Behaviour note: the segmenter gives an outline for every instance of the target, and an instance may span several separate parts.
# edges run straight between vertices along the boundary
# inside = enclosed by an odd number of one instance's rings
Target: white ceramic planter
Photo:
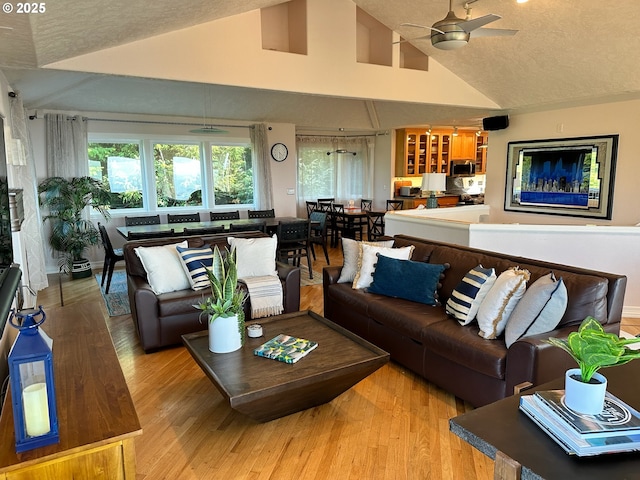
[[[607,383],[607,378],[596,372],[592,378],[599,381],[599,383],[585,383],[570,377],[574,375],[580,376],[580,368],[568,369],[565,374],[565,403],[567,407],[576,412],[586,414],[593,415],[601,413],[603,409]]]
[[[230,317],[218,317],[213,322],[209,316],[209,350],[214,353],[227,353],[235,351],[241,348],[242,344],[242,337],[239,329],[237,315]]]

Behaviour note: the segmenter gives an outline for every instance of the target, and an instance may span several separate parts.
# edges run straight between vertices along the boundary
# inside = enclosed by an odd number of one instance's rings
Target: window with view
[[[112,192],[111,209],[139,209],[148,210],[196,207],[212,208],[230,206],[254,206],[254,173],[251,148],[247,145],[219,145],[212,142],[164,142],[160,139],[153,141],[141,139],[134,141],[115,140],[101,141],[97,137],[90,140],[88,151],[90,175],[106,184]]]

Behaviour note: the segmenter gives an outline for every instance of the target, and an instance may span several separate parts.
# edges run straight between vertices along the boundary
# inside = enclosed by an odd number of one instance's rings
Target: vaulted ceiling
[[[503,16],[490,27],[519,30],[515,36],[472,38],[468,45],[458,50],[445,51],[432,48],[429,39],[411,42],[419,49],[499,105],[501,109],[474,109],[430,104],[333,97],[215,85],[210,87],[216,99],[216,117],[222,119],[292,123],[304,128],[366,128],[367,102],[373,102],[382,129],[411,124],[464,124],[492,114],[525,112],[555,107],[640,98],[640,64],[637,60],[640,38],[636,33],[640,4],[637,0],[606,2],[599,0],[532,0],[521,5],[514,0],[470,0],[474,18],[491,12]],[[281,3],[281,0],[155,0],[151,2],[133,2],[129,0],[57,0],[45,3],[47,12],[29,15],[14,13],[0,15],[0,67],[13,88],[20,91],[28,108],[79,111],[137,113],[202,117],[202,89],[194,83],[62,71],[40,68],[48,64],[222,18]],[[448,0],[353,0],[356,5],[406,39],[425,34],[422,30],[400,25],[407,22],[431,26],[448,12]],[[464,17],[464,0],[453,0],[453,9],[459,17]]]

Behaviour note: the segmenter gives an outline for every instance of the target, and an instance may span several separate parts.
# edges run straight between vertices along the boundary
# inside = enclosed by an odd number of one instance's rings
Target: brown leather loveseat
[[[597,318],[608,332],[619,333],[626,282],[625,276],[588,270],[401,235],[395,235],[394,247],[415,246],[411,259],[436,264],[449,264],[438,292],[442,306],[433,306],[353,289],[350,283],[337,283],[342,266],[325,267],[323,271],[324,297],[324,316],[389,352],[392,359],[474,406],[481,406],[513,394],[515,386],[528,382],[535,385],[563,376],[566,369],[575,367],[575,362],[563,351],[542,341],[550,336],[564,338],[577,327],[588,314]],[[568,306],[558,326],[552,332],[520,338],[507,349],[503,335],[492,341],[479,336],[477,322],[464,327],[445,313],[446,301],[467,272],[480,264],[487,268],[493,267],[498,275],[509,267],[518,266],[531,272],[529,284],[552,271],[557,278],[562,278],[567,288]]]
[[[229,248],[227,238],[231,236],[246,238],[267,236],[260,232],[242,232],[240,233],[218,234],[203,236],[191,236],[132,241],[125,243],[123,250],[126,266],[129,302],[134,323],[143,349],[147,352],[166,346],[181,344],[181,335],[206,329],[206,320],[200,323],[198,310],[192,306],[210,294],[210,290],[182,290],[156,295],[148,283],[145,269],[135,251],[137,247],[150,247],[176,243],[187,240],[189,247],[199,247],[207,244],[213,248],[216,244],[220,249]],[[284,313],[299,311],[300,301],[300,269],[277,261],[276,270],[283,286]],[[250,319],[250,301],[245,302],[245,319]]]

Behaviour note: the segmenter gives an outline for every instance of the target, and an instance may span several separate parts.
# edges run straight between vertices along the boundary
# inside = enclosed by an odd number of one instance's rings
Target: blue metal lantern
[[[17,453],[59,442],[58,424],[54,383],[51,341],[38,327],[45,321],[46,316],[40,305],[39,310],[11,311],[10,324],[20,330],[9,354],[8,359]]]

